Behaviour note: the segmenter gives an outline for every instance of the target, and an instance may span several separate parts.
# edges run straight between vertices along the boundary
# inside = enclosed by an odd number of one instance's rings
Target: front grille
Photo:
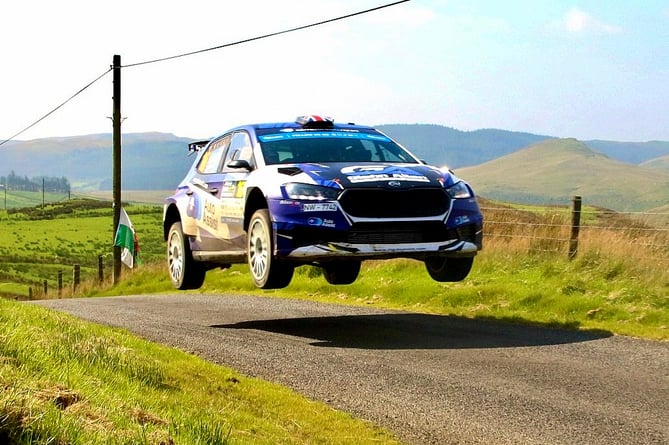
[[[446,213],[449,207],[449,198],[442,188],[415,188],[402,190],[368,189],[349,189],[343,192],[339,200],[342,207],[350,216],[361,218],[409,218],[437,216]]]
[[[390,244],[431,242],[447,240],[451,235],[442,222],[403,222],[401,223],[358,223],[353,225],[347,234],[347,241],[351,243],[372,244]]]

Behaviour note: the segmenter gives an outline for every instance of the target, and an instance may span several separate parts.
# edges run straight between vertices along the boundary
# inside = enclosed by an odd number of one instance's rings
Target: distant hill
[[[431,164],[451,167],[474,185],[478,193],[488,197],[520,202],[566,202],[575,194],[582,194],[586,202],[616,209],[640,208],[645,209],[666,205],[669,201],[663,191],[669,189],[669,183],[666,178],[669,152],[669,142],[622,142],[597,140],[581,142],[528,133],[491,129],[464,131],[438,125],[420,124],[394,124],[376,126]],[[110,191],[112,187],[112,134],[90,135],[18,141],[12,141],[0,147],[0,177],[14,171],[17,175],[67,177],[74,191],[86,193]],[[143,190],[171,190],[176,186],[192,163],[193,158],[188,156],[187,145],[192,139],[171,134],[153,132],[147,133],[124,134],[122,140],[122,186],[124,191]]]
[[[669,171],[669,155],[656,158],[644,162],[640,164],[640,166],[648,168],[658,169],[665,170]]]
[[[431,164],[441,166],[446,165],[452,168],[475,165],[503,156],[537,142],[552,138],[547,136],[493,129],[484,129],[472,131],[463,131],[438,125],[416,124],[411,125],[403,124],[378,125],[375,127],[400,143],[422,159]]]
[[[534,204],[567,204],[573,195],[583,196],[584,203],[621,211],[642,211],[663,206],[669,202],[669,172],[641,167],[614,160],[590,149],[585,143],[572,139],[553,139],[538,143],[524,149],[477,166],[458,169],[455,173],[471,182],[478,194],[491,199]]]
[[[35,176],[44,175],[68,177],[74,189],[82,191],[107,190],[112,189],[112,134],[95,134],[93,135],[39,139],[28,141],[12,141],[0,148],[1,163],[0,167],[7,170],[6,174],[13,170],[20,175]],[[122,135],[122,184],[124,189],[135,190],[174,189],[192,163],[192,158],[188,157],[187,143],[193,140],[163,133],[138,133]]]
[[[612,158],[625,162],[633,164],[640,164],[655,158],[669,155],[669,142],[665,141],[635,142],[621,142],[598,140],[589,140],[584,142],[596,152],[602,153]]]

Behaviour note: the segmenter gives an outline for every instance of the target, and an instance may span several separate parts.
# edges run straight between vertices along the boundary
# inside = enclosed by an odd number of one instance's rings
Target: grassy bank
[[[497,319],[577,329],[602,329],[613,333],[669,340],[669,234],[664,220],[645,221],[637,214],[629,216],[585,207],[583,211],[578,255],[570,260],[567,255],[571,216],[566,208],[500,205],[486,202],[483,206],[485,225],[484,250],[477,256],[470,276],[460,283],[438,283],[431,280],[420,262],[407,260],[364,263],[360,278],[350,286],[329,286],[320,275],[319,269],[309,266],[299,267],[291,285],[282,291],[260,292],[252,286],[246,266],[235,266],[229,270],[209,272],[201,292],[221,293],[241,292],[351,304],[372,305],[433,313]],[[39,290],[43,280],[47,280],[50,299],[58,296],[55,290],[57,269],[66,270],[62,297],[131,294],[172,291],[164,264],[164,245],[161,228],[161,208],[154,206],[127,206],[140,240],[143,264],[132,272],[124,268],[122,282],[114,288],[110,284],[111,208],[85,201],[46,210],[42,213],[18,212],[1,222],[0,239],[0,295],[27,295],[27,286],[33,286]],[[83,285],[73,294],[69,270],[74,262],[81,262]],[[101,252],[106,255],[105,284],[97,282],[96,259]]]
[[[287,389],[263,381],[242,376],[229,369],[211,364],[189,354],[138,339],[124,331],[87,323],[66,315],[38,307],[0,299],[0,443],[21,444],[163,444],[211,445],[220,444],[361,444],[398,443],[388,433],[320,403],[310,401]]]
[[[40,308],[0,299],[0,443],[33,444],[101,444],[395,443],[387,433],[276,386],[242,376],[179,351],[144,342],[123,331],[98,326]],[[288,289],[261,292],[253,287],[245,265],[208,273],[202,293],[245,293],[470,317],[575,329],[590,329],[662,340],[669,340],[669,256],[666,231],[659,231],[647,222],[595,210],[585,214],[578,256],[570,260],[566,254],[569,215],[551,208],[517,208],[494,206],[484,210],[486,221],[485,249],[477,257],[470,276],[460,283],[437,283],[431,280],[420,262],[405,260],[365,263],[359,279],[351,286],[329,286],[316,267],[301,266]],[[165,265],[159,206],[128,206],[128,211],[140,238],[144,263],[132,271],[125,269],[120,284],[98,283],[94,263],[99,254],[109,254],[112,236],[110,207],[72,209],[72,211],[19,212],[2,215],[0,235],[0,295],[25,298],[27,286],[39,286],[44,279],[53,290],[56,268],[66,269],[74,262],[82,263],[83,284],[74,292],[67,280],[61,297],[77,297],[172,292]]]

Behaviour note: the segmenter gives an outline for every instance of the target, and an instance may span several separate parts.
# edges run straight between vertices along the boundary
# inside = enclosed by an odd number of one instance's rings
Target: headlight
[[[286,194],[290,199],[299,200],[336,200],[341,190],[333,189],[335,188],[299,183],[289,183],[285,185]]]
[[[450,197],[456,199],[462,199],[469,198],[472,196],[469,189],[464,182],[460,181],[455,184],[451,187],[446,189]]]

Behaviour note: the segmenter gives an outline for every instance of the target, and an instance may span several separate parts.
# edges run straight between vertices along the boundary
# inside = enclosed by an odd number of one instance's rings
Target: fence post
[[[33,288],[31,287],[29,287],[29,297],[28,295],[29,300],[32,300],[33,298]]]
[[[45,297],[47,296],[48,286],[48,285],[46,278],[43,282],[43,293]]]
[[[62,295],[63,281],[63,274],[62,270],[59,270],[57,276],[57,281],[58,295],[59,299]]]
[[[76,263],[73,267],[73,291],[76,291],[80,283],[80,265]]]
[[[104,278],[103,259],[103,255],[99,255],[98,258],[98,279],[99,283],[103,283],[104,282]]]
[[[569,245],[569,251],[568,255],[569,259],[573,259],[576,255],[578,250],[578,241],[580,225],[580,221],[582,204],[582,200],[581,196],[574,196],[572,202],[572,214],[571,233]]]

